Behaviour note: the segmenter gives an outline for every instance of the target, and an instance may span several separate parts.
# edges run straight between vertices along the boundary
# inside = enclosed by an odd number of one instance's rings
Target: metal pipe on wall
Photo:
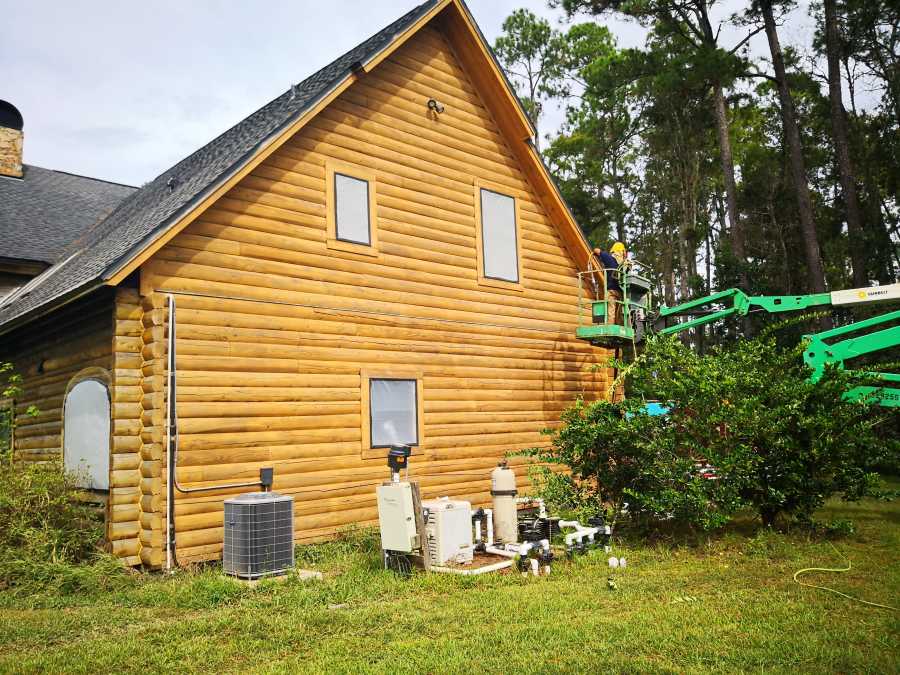
[[[176,314],[175,296],[167,294],[168,318],[167,372],[166,441],[167,476],[166,535],[166,569],[170,569],[177,564],[175,515],[174,502],[175,490],[184,494],[207,492],[218,490],[253,487],[263,487],[267,485],[262,476],[265,469],[261,469],[261,479],[256,481],[190,488],[185,488],[178,483],[177,478],[178,429],[177,420]]]

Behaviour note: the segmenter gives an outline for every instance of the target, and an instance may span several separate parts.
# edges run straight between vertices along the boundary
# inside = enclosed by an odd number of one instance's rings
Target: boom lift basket
[[[579,325],[576,330],[576,337],[585,340],[596,346],[614,348],[643,341],[646,324],[651,314],[652,304],[652,284],[647,274],[649,269],[638,261],[630,260],[626,269],[620,269],[620,285],[622,289],[622,300],[612,300],[606,292],[607,282],[605,269],[592,269],[578,274],[579,284]],[[610,320],[616,313],[617,305],[621,306],[622,323],[617,323]],[[586,289],[591,290],[590,297],[585,297]]]

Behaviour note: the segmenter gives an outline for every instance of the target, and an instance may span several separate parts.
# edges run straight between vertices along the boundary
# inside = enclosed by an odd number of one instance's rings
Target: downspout
[[[176,320],[175,300],[173,294],[168,294],[169,329],[168,334],[167,367],[167,412],[166,435],[167,459],[167,569],[171,569],[173,565],[177,565],[176,546],[176,531],[174,501],[175,491],[186,494],[238,488],[271,486],[271,469],[268,473],[268,480],[263,479],[264,468],[260,470],[261,476],[257,481],[190,488],[184,488],[177,481],[177,462],[178,440],[177,411]]]

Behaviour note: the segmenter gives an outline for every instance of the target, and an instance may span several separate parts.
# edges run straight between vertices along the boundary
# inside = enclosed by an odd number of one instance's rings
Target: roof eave
[[[0,325],[0,336],[4,336],[15,330],[55,311],[105,286],[102,281],[97,279],[87,282],[59,296],[52,301],[38,306]]]

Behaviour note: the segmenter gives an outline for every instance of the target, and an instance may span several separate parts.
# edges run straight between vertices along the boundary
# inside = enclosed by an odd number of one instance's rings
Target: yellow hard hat
[[[615,242],[612,246],[610,250],[611,254],[620,253],[625,253],[626,249],[625,245],[621,242]]]

